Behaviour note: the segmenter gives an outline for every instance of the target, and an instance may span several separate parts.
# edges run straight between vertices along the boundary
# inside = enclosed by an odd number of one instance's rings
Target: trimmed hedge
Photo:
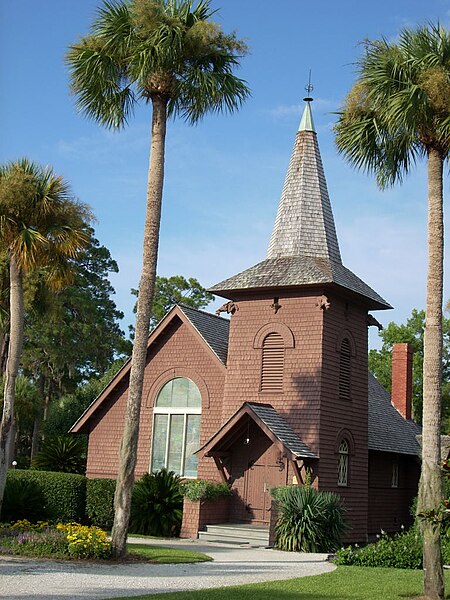
[[[85,522],[86,490],[86,478],[82,475],[54,472],[30,470],[8,470],[6,486],[7,488],[10,481],[28,481],[35,484],[42,494],[44,502],[42,509],[42,519],[48,519],[53,521],[66,522],[74,521],[79,522]]]
[[[86,513],[91,523],[105,530],[111,530],[114,518],[114,496],[116,484],[116,479],[88,479],[86,489]]]

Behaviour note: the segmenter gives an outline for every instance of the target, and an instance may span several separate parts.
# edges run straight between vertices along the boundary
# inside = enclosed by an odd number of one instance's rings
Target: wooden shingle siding
[[[261,392],[273,392],[282,391],[283,387],[284,361],[285,350],[282,336],[278,333],[274,332],[267,335],[263,342],[262,357],[261,380]]]

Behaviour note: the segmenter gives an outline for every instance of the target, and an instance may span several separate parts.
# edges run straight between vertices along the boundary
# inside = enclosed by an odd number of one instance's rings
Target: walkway
[[[175,565],[139,564],[112,565],[41,561],[27,559],[0,557],[0,597],[10,600],[97,600],[117,597],[199,589],[287,579],[333,571],[335,566],[326,561],[327,555],[287,553],[267,549],[251,548],[187,541],[152,541],[154,545],[181,546],[207,554],[213,558],[213,562]],[[133,543],[149,543],[149,541],[134,538]]]

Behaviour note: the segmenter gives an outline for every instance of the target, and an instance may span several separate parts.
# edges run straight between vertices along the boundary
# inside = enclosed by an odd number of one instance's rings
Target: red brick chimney
[[[412,375],[413,353],[410,343],[394,343],[392,351],[392,382],[391,401],[393,405],[405,419],[411,419],[412,391]]]

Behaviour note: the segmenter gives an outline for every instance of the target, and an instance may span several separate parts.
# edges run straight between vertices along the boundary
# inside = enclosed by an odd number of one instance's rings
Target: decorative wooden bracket
[[[319,299],[318,303],[316,303],[316,306],[323,310],[327,310],[330,308],[331,304],[328,299],[326,295],[322,295]]]
[[[239,310],[238,305],[234,302],[233,301],[229,301],[218,308],[215,312],[216,315],[218,315],[222,312],[226,312],[228,314],[232,314],[232,315],[237,311]]]

